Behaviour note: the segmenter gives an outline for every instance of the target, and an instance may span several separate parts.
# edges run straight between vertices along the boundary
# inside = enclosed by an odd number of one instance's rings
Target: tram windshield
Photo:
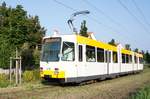
[[[61,38],[47,38],[49,39],[45,39],[43,43],[44,43],[42,47],[42,50],[41,61],[48,61],[46,62],[51,61],[59,61],[59,57],[61,46]]]

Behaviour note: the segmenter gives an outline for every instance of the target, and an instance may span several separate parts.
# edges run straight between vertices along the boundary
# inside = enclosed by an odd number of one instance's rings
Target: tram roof
[[[97,47],[100,48],[104,48],[102,49],[108,50],[117,51],[117,46],[110,45],[110,44],[95,40],[85,37],[78,35],[77,36],[77,43],[84,44]],[[126,54],[132,55],[133,54],[137,56],[138,57],[143,57],[143,55],[129,50],[127,50],[123,48],[121,51],[121,53]]]
[[[78,35],[72,34],[68,35],[63,35],[53,36],[49,36],[42,38],[44,39],[52,37],[60,37],[65,38],[66,37],[69,39],[67,40],[71,39],[73,37],[74,38],[75,37],[76,38],[76,42],[80,44],[84,44],[95,47],[102,48],[106,50],[110,50],[118,52],[117,51],[117,46],[114,46],[107,43],[105,43],[101,41],[93,40],[93,39]],[[143,55],[139,53],[133,51],[127,50],[124,48],[122,48],[121,53],[130,55],[134,55],[133,54],[138,57],[143,57]],[[68,38],[69,37],[71,37],[71,38]]]

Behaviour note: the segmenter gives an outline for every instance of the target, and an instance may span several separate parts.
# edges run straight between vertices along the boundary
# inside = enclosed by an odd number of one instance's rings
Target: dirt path
[[[8,89],[9,88],[4,89],[0,89],[0,99],[126,99],[132,91],[133,92],[147,83],[150,83],[150,69],[147,69],[145,70],[139,74],[126,76],[118,78],[112,80],[108,80],[95,83],[87,85],[81,86],[66,86],[64,87],[56,85],[48,85],[34,84],[34,86],[30,85],[25,87],[14,88]]]

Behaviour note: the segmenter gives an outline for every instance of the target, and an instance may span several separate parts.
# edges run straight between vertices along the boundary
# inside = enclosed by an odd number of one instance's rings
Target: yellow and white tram
[[[109,77],[113,77],[130,73],[138,72],[142,70],[143,70],[142,58],[143,58],[142,54],[141,54],[131,51],[124,49],[121,45],[115,46],[117,47],[105,43],[75,34],[71,34],[73,35],[64,35],[58,36],[46,37],[43,39],[42,52],[40,64],[40,76],[45,79],[48,80],[57,80],[61,82],[62,83],[78,83],[94,79],[104,79]]]

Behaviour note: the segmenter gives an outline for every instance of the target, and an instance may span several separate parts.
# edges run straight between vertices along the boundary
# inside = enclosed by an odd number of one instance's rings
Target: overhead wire
[[[91,3],[87,0],[82,0],[83,2],[90,6],[98,12],[102,14],[104,16],[110,21],[120,27],[128,32],[129,32],[123,25],[117,22],[108,15],[102,10]],[[132,38],[130,36],[126,36],[125,34],[123,35],[127,37],[125,38]],[[115,31],[116,31],[116,30],[115,29]],[[118,33],[119,33],[119,32],[118,31]]]
[[[92,17],[89,16],[89,20],[90,19],[96,23],[105,27],[106,28],[107,28],[113,32],[118,33],[120,32],[116,29],[112,28],[112,27],[105,24],[94,18],[92,18],[94,17],[96,16],[92,15],[93,17]]]
[[[102,25],[110,30],[112,30],[114,32],[120,32],[116,30],[109,26],[104,24],[98,20],[92,17],[89,17],[89,19],[100,25]],[[78,10],[71,7],[57,0],[53,0],[54,2],[64,7],[73,11],[78,11]]]
[[[128,8],[121,0],[117,0],[120,5],[134,18],[132,19],[135,19],[137,23],[138,23],[142,26],[140,27],[144,27],[143,28],[146,33],[150,33],[149,31],[145,26],[136,16],[136,15],[133,14]]]
[[[95,16],[93,15],[92,14],[93,17],[90,16],[88,18],[94,22],[105,27],[106,28],[112,31],[113,32],[118,32],[118,30],[114,29],[111,27],[105,24],[94,18],[92,18]],[[53,0],[53,1],[62,6],[73,11],[78,11],[78,10],[71,7],[57,0]]]
[[[149,26],[150,26],[150,24],[147,20],[143,12],[136,2],[134,1],[136,0],[131,0],[135,6],[137,10],[141,15],[145,23]]]
[[[52,0],[55,2],[58,4],[59,4],[65,7],[66,8],[67,8],[73,11],[77,11],[77,10],[61,2],[57,0]]]
[[[119,27],[120,27],[125,30],[128,31],[124,26],[112,18],[101,9],[97,7],[91,3],[87,0],[82,0],[82,1],[94,9],[99,13],[106,17],[109,21],[115,24]]]

